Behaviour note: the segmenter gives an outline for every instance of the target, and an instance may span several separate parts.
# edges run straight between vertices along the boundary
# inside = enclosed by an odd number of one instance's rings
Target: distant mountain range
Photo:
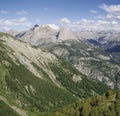
[[[53,43],[59,42],[67,40],[75,40],[82,41],[80,40],[87,42],[104,49],[104,50],[111,49],[116,46],[119,46],[120,42],[120,32],[110,31],[73,31],[66,27],[60,27],[60,28],[55,25],[40,25],[40,26],[36,24],[34,27],[29,30],[22,32],[19,33],[11,30],[6,33],[8,33],[23,41],[31,44],[34,45],[38,46],[39,45]]]

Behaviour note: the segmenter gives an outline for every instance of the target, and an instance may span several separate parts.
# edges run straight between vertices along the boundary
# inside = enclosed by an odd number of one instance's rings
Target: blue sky
[[[69,27],[73,29],[82,30],[95,30],[102,29],[100,30],[107,29],[105,30],[112,29],[118,30],[120,27],[120,0],[0,0],[0,31],[12,29],[20,31],[21,30],[28,29],[34,25],[37,24],[54,24],[60,26],[64,25]]]

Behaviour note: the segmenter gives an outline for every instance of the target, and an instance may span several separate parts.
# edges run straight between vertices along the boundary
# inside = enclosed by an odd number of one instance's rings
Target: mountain
[[[31,44],[34,45],[38,45],[47,44],[52,42],[53,43],[57,41],[56,39],[58,38],[56,37],[58,33],[58,28],[53,25],[46,25],[38,26],[40,25],[35,25],[34,27],[27,31],[22,32],[16,35],[16,39],[17,37],[18,39]]]
[[[119,61],[118,53],[116,56],[112,54],[111,54],[107,51],[108,47],[107,46],[111,47],[118,44],[119,38],[120,33],[118,32],[95,31],[83,31],[79,32],[77,31],[73,31],[65,27],[60,27],[60,29],[54,29],[47,25],[41,26],[36,25],[38,26],[35,26],[31,29],[27,31],[23,34],[15,36],[18,38],[16,39],[18,39],[26,42],[40,48],[45,51],[50,52],[57,56],[58,57],[63,59],[72,65],[78,70],[89,78],[92,78],[97,79],[102,82],[106,83],[113,88],[114,84],[115,70],[120,70],[119,64],[115,63]],[[106,44],[111,43],[111,46]]]
[[[53,24],[49,25],[37,25],[37,23],[34,27],[27,31],[26,31],[19,33],[14,34],[16,37],[18,39],[36,46],[46,44],[60,42],[68,40],[78,40],[86,42],[84,43],[89,43],[99,47],[103,49],[104,50],[106,50],[116,46],[120,45],[120,32],[110,31],[73,31],[66,27],[57,27],[57,26]],[[10,35],[10,32],[9,33]]]
[[[83,40],[89,40],[90,39],[95,40],[102,44],[109,43],[107,42],[114,41],[120,41],[120,37],[119,39],[120,35],[120,32],[118,31],[119,32],[115,31],[117,32],[113,31],[106,31],[102,30],[104,31],[80,31],[76,33],[79,38]]]
[[[81,32],[78,32],[78,34],[79,38],[80,38],[84,41],[91,44],[96,46],[105,51],[111,54],[116,60],[116,62],[120,63],[120,49],[119,51],[120,47],[119,49],[120,43],[120,32],[118,31],[119,32],[115,31],[85,31]]]
[[[73,103],[77,100],[82,98],[86,98],[93,95],[98,94],[102,94],[108,90],[109,88],[107,85],[95,79],[91,78],[90,79],[85,75],[80,72],[69,63],[61,59],[49,52],[46,52],[42,50],[37,47],[37,48],[19,40],[8,34],[2,33],[0,33],[0,96],[1,108],[0,112],[1,116],[5,112],[6,112],[6,116],[9,115],[20,115],[24,116],[31,115],[40,115],[42,111],[43,112],[54,110],[63,106]],[[7,110],[4,109],[6,106]]]
[[[70,29],[66,27],[62,27],[60,28],[54,25],[39,25],[41,26],[37,25],[37,26],[35,25],[34,27],[27,31],[23,32],[20,33],[16,35],[16,38],[23,41],[36,46],[46,44],[60,42],[65,40],[69,38],[70,39],[77,39],[77,37],[74,32],[70,30]]]
[[[46,44],[60,42],[68,40],[75,40],[84,41],[85,43],[89,43],[99,47],[100,48],[104,50],[111,49],[112,47],[119,46],[120,44],[120,32],[110,31],[73,31],[66,27],[56,27],[58,26],[51,24],[53,25],[36,25],[31,29],[27,31],[22,32],[15,35],[17,39],[18,39],[36,46]]]

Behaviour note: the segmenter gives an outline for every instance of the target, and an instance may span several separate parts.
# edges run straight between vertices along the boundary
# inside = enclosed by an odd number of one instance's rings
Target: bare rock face
[[[61,42],[67,40],[77,40],[77,37],[75,33],[67,28],[68,27],[63,27],[59,28],[59,27],[53,24],[49,24],[47,25],[36,25],[32,28],[29,30],[25,32],[22,32],[15,36],[18,38],[18,39],[33,45],[37,45],[35,46],[42,45],[52,43]]]
[[[21,40],[25,42],[29,43],[33,45],[41,45],[45,43],[46,44],[48,44],[50,42],[55,42],[56,41],[56,37],[57,31],[55,28],[55,25],[53,28],[53,25],[48,26],[50,25],[44,25],[40,26],[36,25],[34,27],[27,31],[23,33],[18,34],[16,37]]]
[[[59,41],[72,40],[77,40],[77,37],[73,31],[69,30],[69,28],[65,27],[61,27],[59,33],[58,39]]]

